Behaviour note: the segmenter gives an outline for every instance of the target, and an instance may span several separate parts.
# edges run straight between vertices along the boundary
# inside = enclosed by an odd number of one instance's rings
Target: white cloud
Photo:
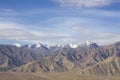
[[[9,12],[14,12],[14,10],[5,8],[1,9],[0,10],[0,11]]]
[[[120,34],[118,34],[107,32],[102,32],[100,33],[95,33],[92,35],[91,36],[93,37],[93,41],[97,42],[98,43],[103,45],[108,44],[109,44],[120,41]]]
[[[0,22],[0,30],[3,29],[16,29],[14,28],[19,29],[22,27],[18,27],[18,24],[13,23],[9,22],[5,23],[7,22]],[[20,26],[21,25],[19,25],[19,26]]]
[[[90,30],[83,26],[84,27],[77,26],[72,27],[70,28],[74,31],[77,31],[84,34],[89,35],[93,33],[90,31]]]
[[[19,40],[24,42],[25,41],[34,42],[38,42],[50,44],[65,43],[81,43],[86,41],[87,40],[91,40],[99,43],[104,44],[108,42],[117,41],[115,40],[120,40],[119,38],[120,36],[116,36],[116,34],[108,33],[100,33],[101,27],[104,26],[110,31],[108,27],[109,26],[110,28],[112,23],[106,26],[103,24],[107,22],[106,21],[102,22],[101,20],[97,19],[90,18],[88,17],[80,17],[82,16],[76,17],[63,17],[59,16],[61,17],[54,17],[43,21],[44,24],[39,25],[35,26],[34,25],[30,26],[28,24],[26,26],[15,23],[10,23],[6,21],[4,22],[0,22],[0,38],[6,39]],[[82,15],[84,14],[89,16],[91,17],[91,15],[98,16],[103,16],[105,19],[105,16],[112,16],[119,17],[119,14],[120,12],[108,11],[98,10],[92,9],[94,10],[84,10],[77,13],[77,14]],[[38,29],[33,29],[34,28],[40,28]],[[31,30],[29,27],[33,28]],[[9,12],[9,10],[4,10],[7,11]],[[97,32],[99,33],[95,33],[95,31]],[[0,20],[0,21],[4,21],[2,20]],[[116,24],[116,23],[117,22],[113,23]],[[46,26],[48,27],[43,27]],[[97,15],[96,13],[97,11]]]
[[[102,33],[98,33],[93,36],[104,38],[108,38],[119,37],[119,35],[117,34],[110,33],[104,32]]]
[[[106,45],[115,43],[120,41],[120,38],[116,37],[118,38],[105,39],[100,39],[92,40],[95,42],[101,45]]]
[[[0,22],[0,39],[13,40],[19,41],[22,42],[30,42],[34,43],[36,42],[40,42],[46,44],[44,43],[51,44],[56,44],[61,41],[64,41],[61,39],[67,39],[71,37],[71,36],[65,33],[66,32],[62,33],[64,32],[58,32],[60,31],[56,29],[58,28],[47,28],[47,29],[43,27],[39,27],[39,29],[35,30],[37,29],[29,29],[28,24],[27,26],[16,23],[6,22]]]
[[[17,15],[17,12],[12,9],[0,9],[0,16],[13,16]]]
[[[0,37],[1,39],[16,40],[24,42],[32,42],[32,43],[36,42],[40,42],[46,44],[53,45],[58,43],[62,44],[71,43],[75,43],[80,44],[90,39],[91,41],[98,42],[100,44],[108,44],[113,42],[118,41],[120,40],[120,38],[119,34],[110,33],[106,32],[103,32],[99,33],[101,32],[95,33],[93,30],[92,32],[93,28],[89,29],[87,28],[89,27],[84,27],[74,26],[74,27],[67,25],[69,26],[67,26],[63,29],[63,27],[50,28],[44,29],[43,27],[39,27],[39,29],[37,30],[33,30],[27,29],[22,25],[15,23],[0,22]],[[66,24],[66,25],[69,24],[68,20]],[[88,36],[83,36],[84,34]],[[62,30],[64,30],[65,28],[65,31]],[[78,32],[80,33],[75,33]],[[83,35],[80,34],[82,33]],[[86,38],[89,37],[91,38]]]
[[[119,18],[120,16],[120,11],[116,11],[104,10],[94,9],[90,9],[88,10],[84,10],[83,9],[82,14],[91,15],[103,17],[108,17]]]
[[[4,22],[0,22],[0,38],[3,39],[10,39],[14,40],[19,39],[17,40],[22,39],[28,39],[33,35],[25,30],[23,29],[25,28],[21,28],[24,26],[16,23]]]
[[[86,8],[93,7],[99,7],[109,5],[115,2],[120,2],[119,0],[52,0],[58,2],[61,6],[65,6],[78,7],[88,7]]]

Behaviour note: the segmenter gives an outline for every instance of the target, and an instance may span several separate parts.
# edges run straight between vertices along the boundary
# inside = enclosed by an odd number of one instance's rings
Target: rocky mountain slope
[[[24,46],[20,47],[19,47],[12,45],[0,45],[0,67],[13,67],[20,66],[24,64],[35,60],[39,60],[41,57],[49,55],[49,50],[45,47],[42,46],[37,48],[32,48]]]
[[[90,75],[89,74],[93,75],[97,75],[95,76],[100,75],[105,75],[103,76],[108,75],[116,75],[120,74],[120,57],[114,56],[112,57],[110,57],[103,61],[91,67],[89,67],[83,70],[85,71],[81,72],[84,74]]]
[[[35,73],[46,72],[62,72],[69,71],[73,70],[78,69],[79,72],[84,74],[99,75],[112,75],[119,74],[120,72],[120,42],[118,42],[113,44],[100,46],[95,43],[92,43],[88,45],[81,45],[75,48],[73,48],[68,45],[67,45],[63,47],[59,47],[55,46],[48,48],[45,46],[41,45],[41,44],[36,46],[34,45],[31,47],[26,46],[18,47],[11,45],[0,45],[0,66],[2,67],[6,67],[10,66],[11,67],[16,67],[11,70],[11,71],[18,72],[27,72],[31,73],[31,72]]]

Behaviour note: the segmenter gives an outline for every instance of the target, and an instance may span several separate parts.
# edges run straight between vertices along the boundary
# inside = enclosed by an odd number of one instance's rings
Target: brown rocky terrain
[[[3,71],[2,73],[1,74],[5,74],[4,71],[8,71],[5,73],[9,75],[12,73],[21,75],[23,73],[26,75],[31,75],[33,74],[38,76],[39,77],[40,77],[38,80],[41,79],[41,77],[43,78],[53,80],[57,79],[58,80],[68,79],[71,80],[94,80],[107,80],[105,79],[114,80],[119,80],[120,70],[120,42],[119,42],[112,44],[108,45],[104,45],[100,46],[95,43],[88,45],[81,45],[76,48],[72,48],[68,45],[64,47],[52,47],[48,49],[44,47],[40,48],[36,48],[20,47],[20,48],[13,46],[11,47],[10,45],[4,46],[2,45],[0,49],[1,71]],[[32,80],[36,80],[38,79],[33,78],[35,79],[30,79]],[[45,56],[44,53],[44,52],[46,52]],[[28,80],[28,78],[24,79],[27,80]],[[3,80],[7,80],[9,79],[5,79]],[[100,77],[101,75],[102,77],[102,78]],[[73,74],[73,78],[72,76]]]

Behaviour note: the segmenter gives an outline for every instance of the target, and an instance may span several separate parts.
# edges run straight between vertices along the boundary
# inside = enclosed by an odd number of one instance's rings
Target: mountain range
[[[107,76],[111,75],[112,76],[116,75],[120,75],[120,42],[112,43],[114,44],[104,45],[99,45],[95,43],[89,43],[89,45],[87,41],[87,44],[84,44],[72,47],[70,45],[60,46],[54,46],[48,47],[40,43],[36,45],[36,44],[29,46],[27,45],[21,46],[17,44],[18,45],[0,45],[0,68],[9,68],[9,67],[11,68],[7,70],[7,72],[31,73],[57,73],[73,71],[77,72],[77,73],[82,75],[105,76],[105,75]],[[3,71],[2,69],[1,71]]]

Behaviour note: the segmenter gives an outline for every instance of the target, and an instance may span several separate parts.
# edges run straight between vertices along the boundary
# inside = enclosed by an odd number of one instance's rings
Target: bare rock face
[[[84,74],[91,75],[97,75],[95,76],[100,75],[105,75],[103,76],[108,75],[115,75],[120,74],[120,57],[110,57],[105,60],[91,67],[89,67],[85,69],[84,69],[82,73]]]
[[[21,47],[17,47],[8,45],[7,46],[3,45],[0,45],[0,66],[14,66],[16,67],[12,69],[12,71],[19,72],[57,72],[69,71],[70,70],[79,69],[80,72],[84,74],[91,75],[112,75],[119,74],[120,72],[120,44],[119,42],[117,43],[103,46],[99,46],[95,43],[90,44],[86,46],[79,46],[75,48],[71,48],[70,46],[60,47],[52,47],[48,49],[48,48],[42,46],[38,48]]]
[[[56,56],[56,58],[54,58],[54,59],[50,57],[42,58],[40,59],[42,60],[36,61],[31,62],[19,67],[12,69],[12,71],[17,72],[39,72],[37,73],[46,72],[60,72],[67,71],[71,69],[72,69],[72,68],[74,65],[75,64],[71,62],[66,59],[66,57],[60,56]],[[57,58],[60,57],[62,58]]]
[[[40,59],[41,57],[49,55],[49,53],[48,49],[44,48],[45,47],[36,48],[22,47],[17,47],[13,45],[0,45],[0,67],[13,67],[20,66],[26,63],[36,60]]]

